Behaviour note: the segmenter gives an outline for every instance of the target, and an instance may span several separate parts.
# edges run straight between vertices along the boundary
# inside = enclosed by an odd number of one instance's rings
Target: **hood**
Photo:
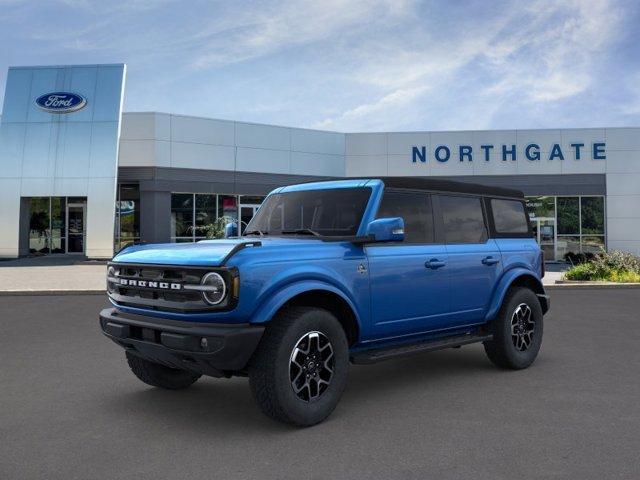
[[[276,237],[269,238],[247,237],[221,240],[206,240],[193,243],[171,243],[138,245],[125,248],[113,258],[113,262],[168,265],[216,266],[220,266],[227,255],[239,244],[258,241],[266,246],[293,245],[297,244],[324,243],[316,238],[306,238],[294,237],[290,238]]]

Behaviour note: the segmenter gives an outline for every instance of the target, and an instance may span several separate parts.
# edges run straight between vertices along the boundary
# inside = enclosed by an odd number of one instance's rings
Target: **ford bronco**
[[[146,384],[167,389],[186,389],[203,375],[215,377],[248,376],[253,396],[264,413],[277,420],[303,427],[319,423],[333,411],[345,388],[349,362],[367,364],[407,355],[481,342],[490,361],[501,368],[522,369],[531,365],[540,350],[544,315],[550,307],[541,282],[544,271],[543,255],[534,238],[521,191],[440,180],[397,177],[316,182],[278,188],[269,194],[240,237],[185,244],[136,245],[121,250],[107,266],[107,293],[113,306],[99,313],[103,334],[125,349],[127,362],[134,374]]]

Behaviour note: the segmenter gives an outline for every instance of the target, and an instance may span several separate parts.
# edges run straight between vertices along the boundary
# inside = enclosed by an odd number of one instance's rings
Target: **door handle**
[[[434,269],[434,270],[445,266],[446,264],[445,262],[441,261],[439,261],[436,257],[432,259],[425,262],[425,267],[430,269]]]
[[[484,258],[483,257],[482,262],[483,264],[489,266],[495,265],[495,264],[499,263],[499,259],[495,258],[492,256],[488,256]]]

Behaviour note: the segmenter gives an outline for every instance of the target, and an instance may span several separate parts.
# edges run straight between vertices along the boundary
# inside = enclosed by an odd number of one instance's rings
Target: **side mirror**
[[[370,222],[367,228],[366,235],[373,238],[374,242],[399,242],[404,240],[404,220],[400,217],[392,217],[388,218],[383,218],[374,220]]]

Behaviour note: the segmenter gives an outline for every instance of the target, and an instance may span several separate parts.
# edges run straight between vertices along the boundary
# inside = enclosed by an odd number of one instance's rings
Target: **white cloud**
[[[261,57],[294,47],[328,40],[343,35],[350,35],[350,29],[366,28],[377,16],[384,15],[395,17],[402,16],[413,2],[388,0],[326,0],[319,2],[315,0],[287,0],[278,2],[264,8],[235,11],[233,15],[215,21],[194,36],[194,40],[201,42],[202,48],[206,53],[199,54],[193,59],[192,66],[200,69],[240,62]]]
[[[353,81],[379,87],[376,97],[360,104],[349,106],[341,113],[321,120],[317,124],[345,130],[360,129],[373,123],[369,116],[376,116],[386,110],[399,126],[403,124],[398,118],[416,108],[415,101],[420,100],[425,115],[432,121],[435,116],[439,123],[430,127],[456,125],[460,128],[490,128],[493,115],[503,103],[514,102],[523,105],[538,105],[570,98],[587,90],[592,85],[594,60],[615,39],[622,16],[613,0],[596,0],[588,2],[573,0],[560,3],[547,0],[537,0],[523,9],[521,4],[511,5],[492,18],[478,20],[471,18],[456,27],[465,35],[449,35],[437,41],[426,41],[418,48],[407,49],[404,45],[390,44],[379,50],[380,55],[369,60],[350,76]],[[440,104],[448,98],[451,104],[450,115],[429,115],[429,104]],[[458,90],[468,74],[477,79],[477,87],[466,93]],[[465,112],[477,111],[478,119],[468,118],[462,123]],[[404,101],[407,92],[414,92],[410,101]],[[482,23],[482,29],[473,24],[476,20]],[[397,108],[402,104],[406,106],[404,110]],[[421,36],[417,29],[414,35]]]

